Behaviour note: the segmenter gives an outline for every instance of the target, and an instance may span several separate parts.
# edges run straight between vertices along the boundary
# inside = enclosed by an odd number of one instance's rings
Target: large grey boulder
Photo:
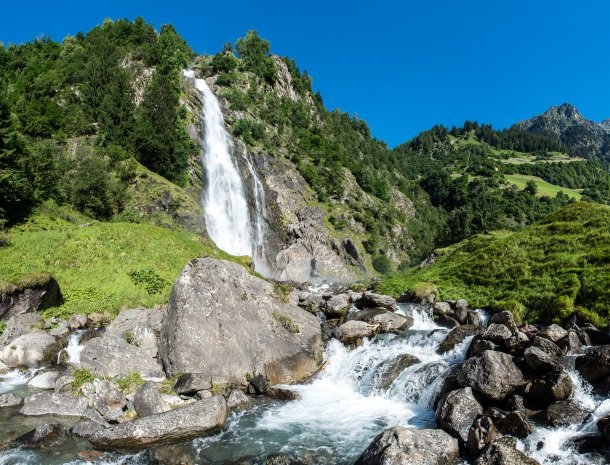
[[[151,356],[151,352],[127,342],[124,337],[113,335],[106,335],[88,340],[81,353],[81,367],[87,369],[97,375],[111,377],[123,376],[135,372],[140,373],[144,378],[159,379],[165,378],[162,368],[157,360]]]
[[[199,401],[177,409],[137,419],[133,421],[116,425],[94,433],[88,440],[97,448],[114,450],[139,450],[155,445],[187,440],[192,438],[211,434],[222,428],[226,422],[228,411],[225,400],[222,396],[217,396]]]
[[[370,324],[379,325],[382,332],[395,332],[409,328],[413,325],[414,321],[412,317],[404,316],[383,308],[373,308],[356,312],[349,315],[348,319],[351,320],[363,321]]]
[[[45,423],[11,441],[11,447],[36,448],[40,448],[48,446],[58,438],[63,432],[62,426],[58,423]]]
[[[136,345],[141,351],[145,352],[148,358],[155,358],[158,354],[158,335],[161,329],[164,312],[160,310],[148,309],[129,309],[121,312],[117,317],[107,328],[106,335],[117,336],[129,341],[132,345]]]
[[[316,317],[300,308],[280,302],[274,295],[273,285],[248,273],[246,269],[235,263],[207,258],[192,260],[184,269],[174,285],[163,322],[160,352],[165,369],[170,376],[180,373],[202,373],[219,385],[242,384],[247,374],[263,374],[274,384],[299,381],[311,375],[316,369],[321,358],[322,349],[321,330]]]
[[[135,395],[133,401],[134,408],[139,417],[141,418],[165,412],[171,409],[171,408],[165,401],[161,395],[157,386],[155,383],[149,381],[145,383]]]
[[[52,415],[72,417],[85,417],[88,404],[86,399],[82,397],[74,397],[66,394],[62,394],[49,391],[44,391],[32,395],[24,399],[24,404],[20,411],[21,415],[31,416]]]
[[[518,328],[513,315],[510,311],[504,311],[491,315],[489,322],[490,324],[494,323],[501,324],[505,326],[509,329],[512,334],[516,335],[518,332]]]
[[[537,461],[528,457],[516,448],[516,439],[507,436],[499,439],[497,439],[484,449],[482,454],[475,460],[475,465],[540,465]]]
[[[377,372],[380,373],[376,383],[376,387],[383,390],[387,389],[400,375],[406,368],[416,364],[421,363],[421,360],[414,356],[409,354],[401,354],[392,359],[387,360],[378,366]]]
[[[340,340],[343,344],[352,344],[357,343],[362,339],[366,337],[372,337],[379,329],[379,325],[373,325],[362,321],[350,320],[341,325],[333,331],[333,336]]]
[[[30,332],[10,341],[4,348],[0,350],[0,360],[9,367],[26,367],[31,368],[38,367],[55,362],[58,351],[61,350],[61,342],[56,338],[45,332]]]
[[[49,274],[43,273],[36,277],[31,284],[20,286],[9,285],[0,292],[0,319],[7,319],[12,316],[31,312],[35,310],[42,310],[46,308],[60,304],[62,300],[60,289],[56,280]]]
[[[582,356],[575,359],[575,367],[588,382],[594,384],[610,376],[610,345],[605,345],[591,348]]]
[[[40,316],[36,313],[26,313],[13,316],[6,323],[6,327],[4,331],[0,336],[0,348],[6,345],[10,341],[30,332],[34,329],[41,327],[42,323]]]
[[[378,435],[356,461],[354,465],[451,465],[458,462],[459,454],[458,441],[442,430],[426,429],[412,429],[398,426],[389,429]]]
[[[460,389],[450,392],[443,397],[439,403],[435,415],[438,425],[453,436],[459,439],[464,443],[468,441],[469,430],[477,416],[483,414],[483,408],[475,398],[470,387]]]
[[[176,380],[173,386],[173,390],[178,394],[191,395],[203,390],[208,390],[212,388],[212,382],[211,377],[203,374],[195,373],[186,373],[179,376]]]
[[[545,373],[559,369],[560,367],[555,358],[536,346],[532,346],[524,350],[524,359],[529,367],[538,372]]]
[[[23,398],[19,397],[12,393],[8,393],[0,395],[0,408],[9,407],[13,407],[21,405],[23,402]]]
[[[448,333],[445,339],[439,346],[436,351],[438,354],[442,354],[448,352],[452,350],[461,343],[468,337],[476,335],[481,332],[481,328],[473,325],[462,325],[454,328]]]
[[[487,350],[480,355],[476,357],[471,358],[464,363],[458,373],[458,381],[463,386],[468,386],[490,398],[496,400],[502,400],[522,385],[524,381],[522,373],[512,360],[511,356],[505,353]]]
[[[396,299],[386,295],[378,294],[367,291],[363,293],[359,299],[355,301],[355,306],[360,309],[373,308],[384,308],[393,311],[397,305]]]
[[[56,382],[60,375],[60,373],[56,371],[48,371],[39,374],[30,379],[27,383],[28,387],[32,388],[41,389],[55,389],[56,385]]]

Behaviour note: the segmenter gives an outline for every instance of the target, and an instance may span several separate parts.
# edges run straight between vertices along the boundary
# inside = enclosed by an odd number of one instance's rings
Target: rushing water
[[[433,404],[443,379],[452,366],[463,361],[472,338],[467,339],[449,353],[440,355],[435,352],[449,330],[438,327],[430,318],[425,307],[414,305],[403,305],[398,312],[413,316],[415,322],[412,328],[399,334],[381,334],[351,350],[333,339],[328,343],[325,354],[327,365],[323,373],[309,385],[285,386],[299,393],[300,399],[288,403],[255,398],[252,409],[232,413],[226,428],[216,435],[168,447],[172,457],[188,456],[196,463],[216,465],[245,458],[259,464],[264,457],[272,453],[283,452],[310,458],[312,462],[321,465],[351,465],[375,436],[388,427],[399,425],[421,428],[435,427]],[[571,440],[583,434],[596,432],[596,420],[610,412],[610,401],[591,396],[590,387],[575,373],[572,356],[562,360],[574,382],[573,400],[580,402],[594,414],[582,425],[556,429],[538,427],[535,432],[518,445],[521,449],[544,465],[601,465],[607,463],[605,459],[594,454],[579,454],[573,450]],[[0,465],[27,464],[87,464],[76,457],[76,452],[88,448],[84,442],[68,442],[52,453],[12,450],[0,453]],[[417,357],[420,361],[404,369],[390,384],[381,382],[388,363],[407,354]],[[0,430],[0,435],[15,437],[15,431],[24,432],[39,420],[22,418],[0,410],[0,417],[7,414],[11,421],[0,418],[0,424],[11,425],[11,432]],[[15,391],[28,380],[30,373],[14,371],[0,380],[0,392]],[[99,463],[133,465],[150,463],[145,452],[134,455],[108,455]],[[26,422],[18,428],[14,425],[20,421]]]
[[[264,253],[264,240],[266,231],[265,212],[265,194],[263,186],[254,168],[249,153],[245,151],[244,162],[250,176],[252,184],[251,188],[254,205],[251,212],[246,197],[246,189],[235,156],[235,151],[232,139],[227,132],[221,108],[218,100],[204,79],[196,79],[193,71],[184,71],[185,76],[191,80],[202,96],[204,105],[202,118],[203,138],[203,164],[206,180],[203,201],[206,229],[210,237],[220,249],[234,255],[247,255],[253,257],[258,272],[269,274]],[[254,223],[250,218],[252,213],[254,217]]]

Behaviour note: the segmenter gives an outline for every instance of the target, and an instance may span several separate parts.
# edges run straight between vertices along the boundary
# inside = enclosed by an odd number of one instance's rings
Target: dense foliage
[[[129,181],[128,160],[132,157],[172,181],[182,184],[185,180],[187,160],[197,150],[185,131],[185,116],[179,105],[179,71],[191,61],[193,53],[171,26],[163,26],[159,34],[140,18],[132,22],[124,20],[106,21],[86,34],[66,37],[61,44],[47,38],[37,39],[32,42],[0,48],[0,88],[5,89],[0,97],[0,189],[3,195],[0,205],[0,222],[12,224],[26,217],[33,206],[49,198],[60,204],[69,203],[81,211],[100,219],[107,219],[122,209],[121,192]]]

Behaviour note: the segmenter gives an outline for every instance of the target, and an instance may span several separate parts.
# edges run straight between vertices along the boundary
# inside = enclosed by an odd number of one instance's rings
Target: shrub
[[[156,294],[160,294],[169,283],[166,281],[153,270],[147,269],[149,270],[137,270],[128,273],[133,283],[137,286],[143,288],[151,295]]]
[[[373,266],[376,271],[382,274],[389,274],[392,270],[392,265],[391,261],[387,256],[383,255],[378,255],[373,258],[372,263]]]
[[[144,381],[140,373],[135,372],[131,372],[121,377],[117,378],[116,382],[122,392],[126,394],[137,391],[144,383]]]

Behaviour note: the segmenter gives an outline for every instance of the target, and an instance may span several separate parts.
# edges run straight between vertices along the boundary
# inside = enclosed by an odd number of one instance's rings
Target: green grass
[[[438,287],[440,300],[466,298],[474,305],[482,308],[511,309],[525,322],[559,321],[576,312],[600,327],[610,322],[610,206],[579,202],[567,206],[519,232],[500,232],[496,234],[476,236],[444,249],[439,249],[437,262],[426,269],[415,268],[391,275],[382,281],[378,291],[397,296],[419,282],[431,282]]]
[[[116,379],[116,382],[119,388],[124,394],[128,394],[136,391],[142,387],[145,382],[140,373],[132,372]]]
[[[95,380],[95,376],[88,370],[84,368],[77,368],[72,372],[72,376],[73,376],[75,380],[72,384],[72,389],[74,394],[76,395],[80,394],[82,386],[87,383],[93,382]]]
[[[240,259],[221,252],[209,241],[196,234],[171,230],[147,224],[97,222],[64,208],[47,204],[41,211],[33,215],[28,222],[10,230],[11,245],[0,248],[0,287],[23,282],[47,272],[58,280],[65,301],[64,305],[46,310],[45,314],[64,317],[74,313],[108,312],[115,315],[121,309],[141,306],[150,308],[167,302],[171,286],[185,265],[193,258],[208,256],[245,263],[247,258]]]
[[[547,182],[540,178],[541,177],[519,174],[514,174],[510,175],[506,174],[505,178],[509,183],[514,184],[517,188],[522,189],[526,186],[527,182],[531,180],[535,182],[537,187],[537,196],[544,196],[555,197],[559,191],[576,200],[581,200],[582,196],[578,190],[571,189],[555,185]]]

